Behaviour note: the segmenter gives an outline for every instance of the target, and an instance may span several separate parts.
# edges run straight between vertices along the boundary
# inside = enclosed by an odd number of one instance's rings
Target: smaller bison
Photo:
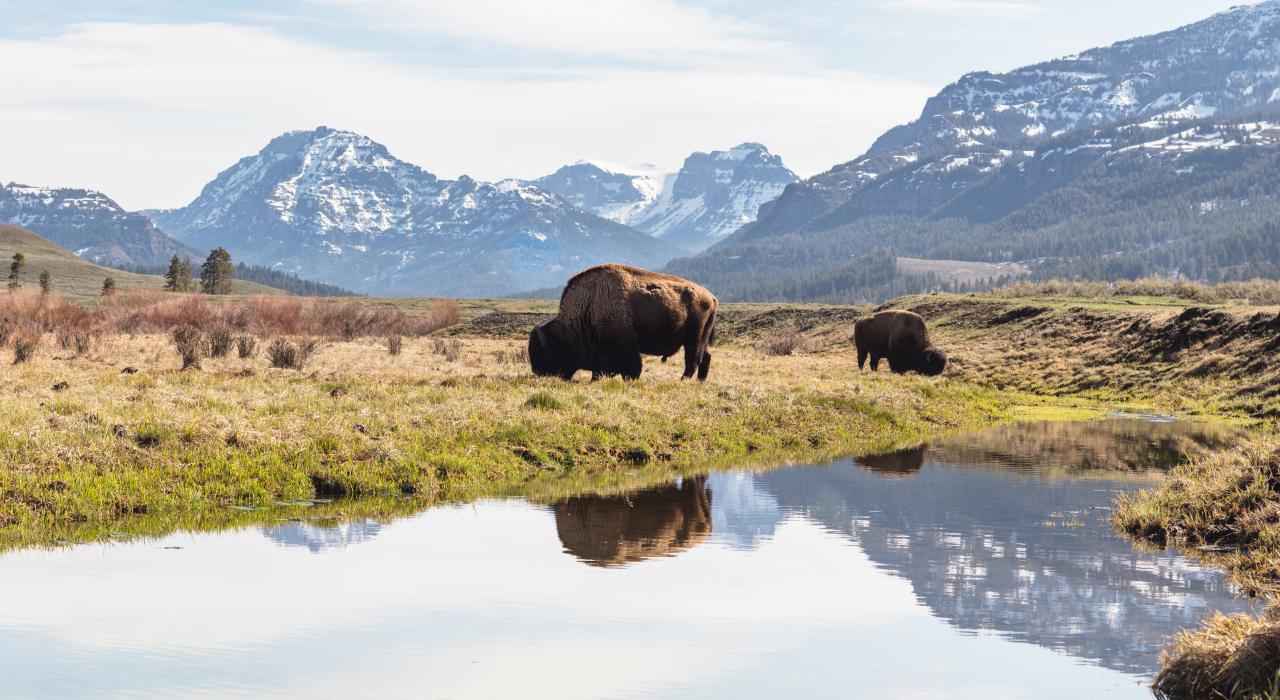
[[[948,363],[946,354],[931,345],[924,320],[921,316],[913,312],[898,310],[887,310],[859,320],[855,323],[854,340],[857,349],[859,369],[865,368],[866,358],[870,357],[872,371],[877,371],[880,359],[887,359],[891,370],[899,374],[915,371],[923,375],[934,376],[942,374]]]
[[[642,374],[642,355],[660,355],[663,359],[684,350],[684,377],[705,380],[708,375],[718,302],[708,290],[688,280],[624,265],[608,264],[587,269],[570,279],[562,295],[557,317],[531,331],[528,347],[531,368],[537,376],[558,376],[569,381],[579,369],[591,371],[593,377],[621,375],[625,379],[636,379]]]

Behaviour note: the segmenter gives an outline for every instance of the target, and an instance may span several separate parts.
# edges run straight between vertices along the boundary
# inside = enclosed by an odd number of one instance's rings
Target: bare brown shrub
[[[496,351],[494,355],[497,362],[506,364],[525,365],[529,364],[528,351],[526,347],[518,347],[513,349]]]
[[[200,369],[200,364],[207,350],[207,344],[203,334],[193,325],[177,327],[173,330],[172,337],[175,347],[181,357],[183,370],[194,369]]]
[[[462,344],[460,340],[455,338],[443,339],[445,338],[437,338],[433,340],[433,351],[437,354],[444,356],[447,361],[452,362],[456,362],[461,358]]]
[[[59,347],[64,350],[72,350],[78,356],[84,356],[90,352],[98,334],[96,329],[89,326],[66,326],[56,329],[55,334]]]
[[[460,305],[456,300],[449,299],[435,302],[427,314],[415,318],[409,325],[407,334],[417,337],[428,335],[434,332],[460,323],[461,318]]]
[[[256,355],[258,348],[258,342],[255,337],[247,335],[241,335],[236,340],[236,346],[238,355],[240,359],[250,359]]]
[[[791,356],[804,349],[805,342],[802,336],[794,330],[780,330],[762,339],[757,346],[764,354],[771,356]]]
[[[229,354],[234,342],[234,337],[231,328],[228,326],[219,324],[210,329],[207,334],[208,356],[212,358],[222,358]]]
[[[386,342],[388,351],[391,356],[398,356],[401,354],[403,347],[403,337],[399,335],[388,336]]]
[[[302,370],[318,348],[318,341],[310,338],[298,341],[296,344],[283,338],[277,338],[268,346],[267,353],[271,366],[275,368]]]
[[[20,289],[0,297],[0,323],[30,323],[42,331],[57,334],[65,328],[76,329],[58,335],[70,343],[85,328],[91,329],[88,337],[95,338],[106,332],[134,334],[171,333],[177,328],[189,326],[201,331],[213,345],[210,356],[221,357],[236,333],[288,337],[325,336],[351,340],[361,337],[421,336],[460,322],[460,307],[455,300],[436,301],[427,314],[411,318],[395,306],[354,301],[336,301],[269,296],[217,300],[201,295],[132,290],[120,292],[92,311],[56,295]]]
[[[14,352],[14,364],[21,364],[33,359],[43,334],[39,329],[28,326],[18,330],[10,336]]]

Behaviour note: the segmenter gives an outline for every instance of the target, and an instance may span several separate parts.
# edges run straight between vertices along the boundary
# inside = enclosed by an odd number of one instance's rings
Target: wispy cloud
[[[767,29],[725,14],[668,0],[555,0],[551,2],[516,2],[501,0],[313,0],[311,2],[356,11],[384,28],[421,35],[556,54],[652,61],[667,63],[749,57],[764,59],[798,55],[795,48],[770,35]]]
[[[873,4],[888,8],[898,8],[907,10],[980,15],[1020,15],[1047,12],[1048,8],[1034,3],[1009,0],[878,0]]]
[[[0,64],[23,68],[0,72],[0,133],[22,135],[0,141],[0,177],[48,185],[75,185],[101,188],[130,207],[175,206],[187,203],[212,176],[281,131],[326,125],[360,131],[386,144],[396,155],[449,178],[465,173],[483,179],[538,176],[581,157],[675,165],[691,151],[730,146],[745,140],[763,141],[799,172],[813,173],[859,154],[885,127],[913,118],[932,89],[920,84],[845,71],[784,69],[755,62],[680,67],[543,69],[534,81],[504,71],[442,68],[399,62],[375,53],[336,48],[265,29],[220,23],[188,24],[105,23],[76,26],[56,36],[0,41]]]

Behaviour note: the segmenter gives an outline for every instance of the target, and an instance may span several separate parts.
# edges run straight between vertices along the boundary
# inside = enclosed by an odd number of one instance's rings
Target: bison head
[[[947,367],[948,359],[944,352],[934,347],[927,347],[920,356],[919,369],[920,373],[927,376],[934,376],[941,375]]]
[[[536,327],[530,334],[528,352],[531,368],[536,376],[559,376],[566,379],[570,379],[577,369],[570,346],[564,337],[563,329],[558,319]]]

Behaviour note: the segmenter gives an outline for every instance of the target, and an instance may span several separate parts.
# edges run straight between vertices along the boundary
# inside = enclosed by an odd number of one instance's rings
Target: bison
[[[914,371],[930,376],[940,375],[947,366],[947,355],[931,345],[924,320],[921,316],[913,312],[898,310],[886,310],[856,321],[854,335],[860,369],[865,367],[866,359],[870,357],[872,371],[877,371],[880,359],[887,359],[891,370],[899,374]]]
[[[619,375],[627,379],[638,379],[643,369],[641,355],[654,355],[666,358],[684,349],[684,377],[706,380],[712,356],[708,350],[714,336],[718,300],[708,290],[688,280],[624,265],[610,264],[589,268],[570,279],[563,292],[557,317],[530,332],[528,352],[532,371],[539,376],[557,376],[569,381],[578,370],[589,370],[594,378]]]
[[[552,504],[557,532],[565,551],[588,565],[600,567],[618,567],[655,557],[671,556],[690,549],[706,541],[712,532],[711,493],[705,476],[685,479],[678,483],[629,494],[606,496],[577,496]]]

